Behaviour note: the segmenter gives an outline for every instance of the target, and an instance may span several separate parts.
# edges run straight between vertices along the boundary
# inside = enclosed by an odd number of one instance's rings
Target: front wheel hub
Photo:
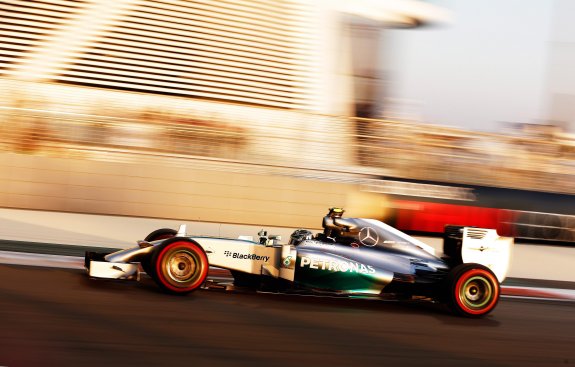
[[[196,262],[192,254],[186,251],[182,251],[176,253],[168,260],[167,267],[169,277],[173,280],[177,282],[184,282],[190,279],[194,274],[196,270]]]

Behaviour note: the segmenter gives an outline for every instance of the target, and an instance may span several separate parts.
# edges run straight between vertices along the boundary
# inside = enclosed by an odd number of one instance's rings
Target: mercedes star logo
[[[369,227],[363,227],[359,233],[359,240],[362,244],[366,246],[371,247],[375,246],[378,242],[379,241],[379,237],[377,233],[373,228]]]

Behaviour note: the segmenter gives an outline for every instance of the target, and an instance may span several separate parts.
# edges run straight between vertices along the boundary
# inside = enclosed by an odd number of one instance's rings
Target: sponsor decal
[[[302,242],[302,245],[333,245],[333,243],[329,243],[315,240],[306,240]]]
[[[290,255],[286,257],[283,261],[284,268],[285,267],[289,267],[292,261],[292,256]]]
[[[302,256],[300,263],[300,267],[308,267],[312,269],[324,270],[342,272],[352,272],[364,274],[372,274],[376,272],[374,268],[370,265],[367,265],[351,261],[331,260],[326,260],[313,258]]]
[[[268,261],[270,257],[268,256],[262,256],[255,254],[249,254],[234,252],[228,251],[224,251],[224,255],[227,257],[231,257],[235,259],[253,260],[266,262]]]
[[[379,236],[374,228],[368,227],[363,227],[360,231],[358,237],[360,242],[364,245],[368,247],[372,247],[376,245],[379,241]]]

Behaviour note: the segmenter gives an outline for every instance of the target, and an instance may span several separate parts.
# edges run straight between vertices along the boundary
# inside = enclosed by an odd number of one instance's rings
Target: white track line
[[[575,290],[567,289],[546,288],[536,287],[512,286],[503,286],[502,289],[507,297],[525,297],[542,299],[553,298],[551,299],[574,300],[575,302]]]
[[[40,254],[26,253],[6,251],[0,251],[0,263],[15,265],[24,265],[46,267],[50,267],[70,269],[84,269],[84,259],[81,257],[56,255]]]
[[[550,298],[540,297],[526,296],[522,296],[510,295],[502,294],[501,296],[502,298],[513,299],[534,300],[546,301],[561,302],[575,302],[575,299],[561,298]]]

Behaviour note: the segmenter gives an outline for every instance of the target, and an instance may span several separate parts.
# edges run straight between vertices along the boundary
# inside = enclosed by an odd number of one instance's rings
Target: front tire
[[[152,258],[153,273],[153,278],[160,287],[166,292],[176,294],[185,294],[193,291],[200,287],[204,282],[207,276],[209,265],[207,257],[203,249],[196,243],[186,238],[174,238],[161,246],[154,254]]]
[[[177,235],[177,231],[173,229],[169,228],[163,228],[154,231],[147,235],[144,240],[147,242],[151,242],[159,240],[172,238],[176,236]]]
[[[446,280],[446,301],[451,310],[459,315],[472,318],[477,318],[485,316],[493,310],[499,301],[500,293],[500,285],[494,273],[488,268],[480,264],[469,263],[458,265],[451,271]]]
[[[169,239],[174,237],[177,235],[177,231],[173,229],[169,228],[162,228],[152,232],[145,237],[144,241],[148,242],[152,242],[160,240]],[[149,276],[154,277],[154,268],[152,262],[153,252],[141,260],[141,265],[143,269]]]

